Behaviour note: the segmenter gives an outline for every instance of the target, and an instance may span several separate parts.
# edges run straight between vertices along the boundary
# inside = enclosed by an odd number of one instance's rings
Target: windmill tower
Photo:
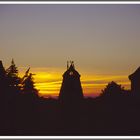
[[[75,70],[74,63],[73,61],[67,61],[67,69],[65,73],[63,75],[63,80],[62,85],[60,90],[59,99],[59,100],[68,102],[71,101],[69,102],[73,101],[77,101],[83,99],[83,93],[80,80],[80,74]]]

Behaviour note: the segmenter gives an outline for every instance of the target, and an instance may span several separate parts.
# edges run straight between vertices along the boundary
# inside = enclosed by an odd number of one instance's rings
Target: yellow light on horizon
[[[48,68],[44,69],[43,68],[39,70],[39,68],[35,68],[34,70],[33,68],[33,73],[35,73],[34,78],[35,83],[35,87],[39,90],[39,95],[42,96],[58,96],[61,86],[63,78],[62,80],[62,78],[63,70],[60,70],[56,71],[51,69],[49,70]],[[131,88],[130,87],[130,83],[128,80],[126,75],[102,75],[90,74],[86,73],[88,74],[82,74],[81,79],[81,83],[85,97],[87,95],[96,95],[96,96],[100,94],[101,92],[101,90],[103,90],[109,82],[114,81],[123,86],[127,89]],[[22,74],[23,76],[23,73]]]

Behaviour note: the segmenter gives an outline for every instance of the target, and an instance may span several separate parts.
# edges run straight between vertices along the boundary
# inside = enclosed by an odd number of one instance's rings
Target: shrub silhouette
[[[101,96],[114,97],[119,96],[124,93],[124,87],[122,87],[122,86],[117,84],[117,83],[113,81],[109,83],[108,84],[104,90],[102,90]]]

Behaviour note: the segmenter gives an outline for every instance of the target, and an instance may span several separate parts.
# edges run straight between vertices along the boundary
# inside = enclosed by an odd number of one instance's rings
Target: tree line
[[[33,75],[34,74],[30,73],[30,68],[26,71],[23,77],[19,77],[18,69],[14,62],[14,61],[12,58],[11,65],[6,69],[4,68],[1,60],[0,75],[0,94],[1,92],[0,97],[1,95],[0,99],[1,99],[5,98],[10,99],[14,98],[20,94],[25,94],[23,95],[27,94],[32,96],[36,96],[37,98],[38,94],[38,90],[36,89],[34,84],[35,84],[33,77]]]
[[[20,94],[33,96],[35,97],[39,97],[38,95],[38,91],[35,87],[35,84],[33,76],[34,74],[30,72],[30,68],[28,68],[23,77],[19,77],[19,74],[17,66],[16,66],[14,61],[12,58],[11,65],[6,69],[4,68],[1,60],[0,63],[1,63],[0,70],[0,94],[1,92],[0,97],[1,95],[0,99],[5,98],[10,98],[15,97],[15,96]],[[113,81],[109,83],[108,84],[102,91],[99,97],[112,97],[129,94],[131,92],[127,90],[126,90],[120,85]]]
[[[0,135],[139,135],[140,133],[140,109],[140,98],[135,95],[139,95],[139,92],[135,94],[130,94],[133,92],[130,90],[126,90],[120,85],[113,81],[109,83],[102,92],[100,96],[94,99],[92,98],[85,98],[81,101],[77,100],[74,102],[72,97],[67,104],[63,104],[60,100],[39,98],[38,94],[38,90],[35,88],[35,84],[34,80],[33,75],[30,71],[30,68],[28,68],[23,77],[19,77],[18,70],[13,59],[10,66],[6,69],[2,66],[2,61],[0,61],[0,124]]]

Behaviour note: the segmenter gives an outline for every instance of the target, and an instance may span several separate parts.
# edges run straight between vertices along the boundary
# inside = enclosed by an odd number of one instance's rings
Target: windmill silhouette
[[[59,100],[68,102],[71,101],[69,102],[73,101],[77,101],[83,99],[83,93],[80,80],[80,75],[75,69],[74,62],[72,61],[67,61],[67,68],[66,72],[64,72],[63,76],[63,80],[62,85],[60,90],[59,99]]]

